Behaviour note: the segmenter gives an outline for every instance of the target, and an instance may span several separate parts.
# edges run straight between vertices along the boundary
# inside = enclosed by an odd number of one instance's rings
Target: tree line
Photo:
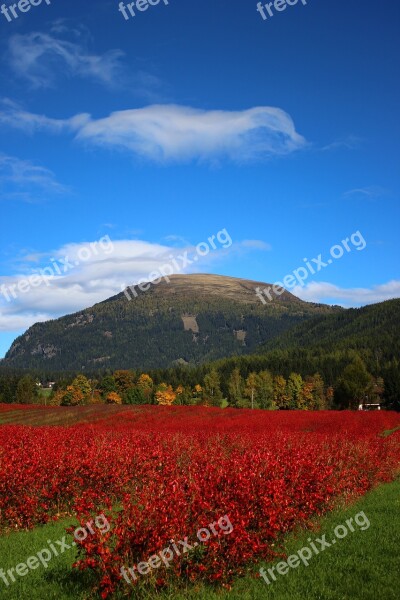
[[[51,392],[42,390],[34,374],[8,376],[0,375],[0,402],[14,402],[22,404],[38,403],[65,406],[76,406],[88,404],[131,404],[227,406],[238,408],[252,408],[272,410],[303,410],[356,409],[360,403],[382,403],[388,408],[399,410],[400,386],[400,366],[397,360],[390,361],[379,375],[372,374],[359,354],[354,353],[343,367],[333,383],[318,371],[310,375],[295,371],[280,373],[264,367],[254,368],[257,364],[256,357],[243,357],[225,360],[195,369],[181,367],[146,373],[129,370],[119,370],[99,375],[78,374],[62,375]]]

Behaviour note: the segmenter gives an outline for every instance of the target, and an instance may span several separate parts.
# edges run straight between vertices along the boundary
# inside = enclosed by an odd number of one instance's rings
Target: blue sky
[[[400,5],[389,0],[301,1],[264,21],[257,11],[257,2],[233,0],[169,0],[125,20],[115,0],[82,3],[52,0],[10,20],[0,13],[0,209],[1,213],[0,280],[3,290],[108,236],[112,244],[64,273],[56,273],[42,285],[26,287],[9,301],[0,293],[0,356],[4,355],[14,338],[35,322],[85,308],[120,291],[183,251],[194,252],[195,245],[226,229],[233,244],[218,247],[186,269],[275,282],[304,265],[303,258],[329,257],[330,248],[359,231],[366,243],[365,248],[353,246],[344,255],[290,290],[304,299],[353,306],[400,296],[398,231],[399,221],[399,90],[398,73]]]

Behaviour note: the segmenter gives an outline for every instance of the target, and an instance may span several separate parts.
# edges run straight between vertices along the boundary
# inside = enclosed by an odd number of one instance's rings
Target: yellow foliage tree
[[[108,404],[122,404],[122,400],[120,396],[115,392],[110,392],[107,396],[106,400]]]
[[[89,399],[88,404],[93,405],[104,404],[104,399],[103,399],[101,391],[97,389],[95,389],[92,394],[91,398]]]
[[[173,389],[171,385],[167,386],[165,383],[161,383],[155,395],[157,401],[159,405],[169,406],[173,404],[177,396]]]
[[[65,390],[59,390],[52,395],[51,395],[48,401],[48,406],[60,406],[62,402],[63,398],[65,394]]]
[[[149,375],[144,373],[139,378],[137,382],[137,387],[142,391],[143,395],[147,402],[149,402],[152,395],[153,388],[154,384],[152,379]]]
[[[72,385],[67,387],[66,391],[64,393],[61,401],[61,405],[68,406],[74,406],[83,405],[85,397],[82,391],[78,388]]]

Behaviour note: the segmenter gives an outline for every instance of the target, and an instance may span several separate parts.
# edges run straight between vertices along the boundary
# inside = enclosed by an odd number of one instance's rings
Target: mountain
[[[359,350],[368,350],[377,356],[382,356],[389,359],[400,356],[400,299],[395,299],[359,308],[352,308],[331,314],[322,315],[297,325],[280,336],[268,341],[263,346],[265,350],[272,349],[318,348],[325,351],[352,349]]]
[[[261,344],[272,341],[292,328],[313,318],[342,313],[343,309],[305,302],[286,291],[280,296],[272,295],[272,300],[263,304],[254,289],[270,287],[267,283],[214,275],[172,275],[169,282],[162,280],[157,285],[151,284],[147,292],[135,287],[83,311],[44,323],[37,323],[13,343],[1,365],[10,367],[55,370],[86,370],[134,368],[146,369],[163,368],[180,364],[200,364],[228,356],[257,352]]]

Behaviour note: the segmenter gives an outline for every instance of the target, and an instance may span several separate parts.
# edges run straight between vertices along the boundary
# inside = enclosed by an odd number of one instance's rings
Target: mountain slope
[[[367,349],[377,355],[391,357],[400,355],[400,298],[358,308],[353,308],[330,314],[321,315],[295,326],[278,337],[268,341],[263,347],[268,350],[272,349],[319,348],[326,350],[345,349]]]
[[[140,368],[144,369],[170,367],[178,361],[193,364],[198,364],[227,356],[255,352],[262,343],[270,341],[296,325],[316,315],[335,314],[343,309],[304,302],[286,291],[264,305],[256,295],[255,288],[268,286],[269,284],[221,276],[199,275],[172,275],[169,283],[163,280],[157,285],[151,285],[146,293],[135,287],[130,300],[122,293],[83,311],[50,322],[36,324],[15,341],[3,361],[4,365],[25,368],[46,368],[54,370],[74,370],[106,368]]]

